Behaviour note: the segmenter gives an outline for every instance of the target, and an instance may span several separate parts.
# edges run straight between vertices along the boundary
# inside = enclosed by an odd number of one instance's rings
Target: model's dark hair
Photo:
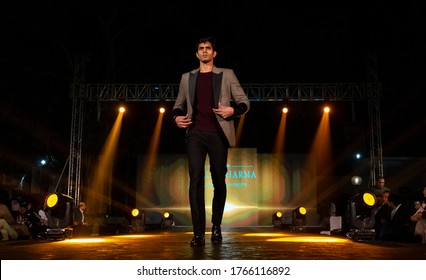
[[[214,52],[216,49],[216,42],[215,38],[214,38],[210,36],[208,37],[204,37],[198,40],[197,44],[196,45],[196,49],[197,51],[200,44],[209,42],[211,45]]]

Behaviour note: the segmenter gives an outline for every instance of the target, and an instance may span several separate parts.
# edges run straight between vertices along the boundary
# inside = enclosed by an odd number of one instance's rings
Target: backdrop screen
[[[256,148],[230,148],[227,167],[227,200],[223,222],[223,226],[248,226],[271,225],[271,215],[278,210],[289,213],[295,208],[301,205],[307,207],[308,211],[316,213],[317,201],[315,168],[306,155],[258,154]],[[169,211],[173,213],[176,225],[189,226],[191,222],[188,195],[189,180],[186,154],[181,154],[159,155],[153,160],[144,155],[140,156],[138,162],[138,172],[136,194],[136,206],[147,211]],[[206,204],[207,222],[211,219],[211,204],[213,193],[213,186],[209,169],[209,160],[207,157],[205,165]]]

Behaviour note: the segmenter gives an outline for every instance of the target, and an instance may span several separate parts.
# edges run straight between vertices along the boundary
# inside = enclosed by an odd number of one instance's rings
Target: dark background
[[[128,1],[54,1],[32,2],[5,3],[0,11],[0,33],[2,37],[0,48],[0,123],[1,127],[0,148],[0,170],[3,185],[30,172],[40,157],[49,157],[51,171],[58,174],[64,165],[69,153],[71,110],[70,86],[74,77],[74,59],[77,54],[88,57],[86,83],[179,83],[181,74],[199,66],[195,56],[195,43],[201,36],[212,35],[217,39],[217,66],[233,68],[242,84],[263,83],[355,83],[367,81],[367,55],[376,54],[378,61],[378,77],[383,89],[381,104],[381,120],[383,157],[421,158],[426,156],[425,144],[426,137],[421,94],[425,92],[425,18],[421,9],[414,7],[389,8],[383,5],[355,8],[297,8],[275,3],[238,4],[227,1],[183,3],[135,3]],[[127,162],[126,155],[144,151],[150,138],[157,114],[155,103],[131,103],[125,116],[120,142],[119,160]],[[257,147],[259,152],[271,152],[281,114],[278,103],[252,102],[252,109],[247,115],[241,147]],[[296,103],[289,116],[286,148],[287,152],[307,152],[319,120],[318,104]],[[95,116],[95,106],[90,106],[85,123],[85,145],[94,152],[100,148],[116,117],[115,104],[102,103],[100,121]],[[339,103],[331,116],[333,136],[337,156],[345,150],[345,128],[353,121],[350,104]],[[166,113],[160,148],[163,153],[184,152],[183,133],[171,124],[171,115]],[[368,126],[367,104],[357,103],[355,121]],[[259,140],[259,135],[270,140]]]

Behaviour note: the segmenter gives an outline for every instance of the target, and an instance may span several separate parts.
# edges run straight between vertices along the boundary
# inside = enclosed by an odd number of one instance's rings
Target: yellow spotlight
[[[363,207],[363,206],[368,208],[373,207],[376,203],[377,198],[376,197],[373,193],[369,192],[362,192],[364,193],[359,193],[350,198],[350,201],[352,201],[356,203],[358,207]]]
[[[362,239],[365,240],[374,240],[375,236],[375,216],[377,212],[378,207],[373,207],[376,203],[376,198],[374,194],[367,192],[359,193],[349,199],[347,211],[348,211],[348,219],[350,231],[345,234],[349,238],[357,241]]]
[[[57,194],[49,194],[46,198],[46,206],[50,208],[54,207],[58,202],[59,199]]]
[[[163,217],[161,223],[161,229],[172,229],[175,225],[174,219],[172,214],[168,212],[164,212],[163,215]]]
[[[57,238],[64,239],[72,236],[73,228],[72,229],[73,219],[73,198],[67,195],[58,193],[52,193],[47,195],[45,199],[45,203],[47,207],[47,213],[49,218],[48,223],[48,227],[46,230],[46,235],[48,239],[52,239]]]
[[[133,217],[137,217],[138,216],[140,212],[139,209],[136,208],[132,210],[131,213]]]
[[[276,212],[274,213],[276,214],[274,214],[276,218],[280,218],[278,219],[282,218],[282,214],[283,216],[282,212],[278,211]]]
[[[292,224],[294,231],[299,231],[303,229],[301,228],[299,228],[306,225],[306,217],[307,211],[305,207],[300,206],[300,207],[295,208],[292,212]]]
[[[275,229],[280,228],[281,228],[283,223],[282,222],[283,213],[280,211],[275,212],[272,216],[272,224]]]
[[[371,207],[375,205],[376,203],[376,197],[371,193],[367,192],[363,194],[363,200],[365,204]]]
[[[330,111],[330,107],[329,106],[325,106],[324,109],[324,110],[325,113],[329,113]]]
[[[288,113],[288,107],[283,107],[282,112],[284,113]]]
[[[167,219],[170,217],[170,213],[169,212],[165,212],[163,215],[164,218]]]
[[[161,114],[162,113],[163,114],[165,112],[165,108],[163,107],[162,106],[159,110]]]
[[[139,233],[144,231],[144,222],[142,213],[143,212],[136,208],[134,208],[131,212],[132,218],[131,225],[130,229],[132,233]]]
[[[120,107],[119,110],[119,112],[124,113],[125,112],[125,108],[124,107]]]
[[[305,207],[299,207],[298,210],[301,215],[306,215],[307,211]]]

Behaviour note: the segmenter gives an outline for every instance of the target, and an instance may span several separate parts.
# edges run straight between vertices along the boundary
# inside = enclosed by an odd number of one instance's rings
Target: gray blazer
[[[236,145],[234,118],[239,117],[246,113],[250,107],[250,102],[232,69],[218,68],[214,66],[213,69],[213,79],[214,101],[215,106],[217,109],[219,101],[224,106],[234,106],[234,116],[225,119],[217,115],[215,115],[231,147]],[[192,118],[197,76],[199,72],[199,68],[183,74],[181,78],[178,96],[177,97],[173,109],[173,116],[183,116],[187,114]],[[231,101],[232,100],[236,103],[231,105]]]

